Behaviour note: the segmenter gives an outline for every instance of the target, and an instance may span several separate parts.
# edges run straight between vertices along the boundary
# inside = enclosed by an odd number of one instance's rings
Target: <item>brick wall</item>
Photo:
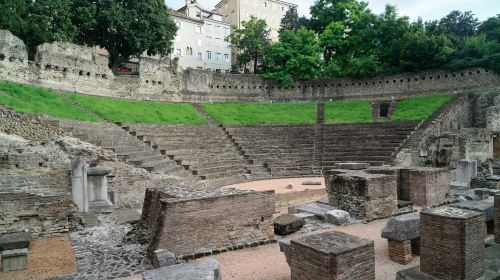
[[[416,205],[425,207],[442,203],[445,199],[450,190],[450,175],[449,171],[445,169],[423,168],[413,168],[415,169],[403,170],[401,172],[401,176],[406,178],[400,179],[407,185],[402,185],[401,188],[404,192],[408,191],[410,201]],[[402,197],[408,197],[406,194]]]
[[[268,192],[262,193],[252,192],[248,193],[221,196],[190,199],[185,200],[173,199],[160,200],[161,208],[156,210],[157,220],[156,229],[150,245],[150,251],[159,248],[166,249],[173,252],[180,257],[206,252],[212,252],[217,250],[240,245],[244,246],[249,243],[263,241],[274,237],[272,218],[275,209],[274,192]]]
[[[375,266],[374,243],[373,241],[338,232],[326,232],[328,233],[315,234],[291,240],[290,258],[291,276],[292,280],[375,280]]]
[[[484,259],[484,240],[486,235],[484,224],[484,214],[468,210],[448,207],[441,207],[421,212],[421,256],[420,261],[421,271],[443,280],[475,280],[483,275],[485,266]]]
[[[56,194],[49,196],[44,196],[35,194],[21,193],[0,193],[0,234],[23,231],[29,229],[35,237],[40,236],[52,235],[60,233],[64,233],[79,227],[79,222],[77,218],[77,210],[73,202],[70,194]]]

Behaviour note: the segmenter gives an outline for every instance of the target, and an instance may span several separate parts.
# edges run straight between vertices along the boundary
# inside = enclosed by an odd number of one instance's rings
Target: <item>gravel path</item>
[[[277,280],[290,279],[290,269],[286,263],[284,255],[280,252],[278,244],[272,244],[211,256],[216,259],[221,263],[223,279],[242,280]],[[376,280],[381,280],[394,279],[397,271],[417,265],[420,259],[416,256],[413,261],[407,265],[401,265],[389,260],[387,249],[387,240],[380,237],[381,228],[385,226],[387,220],[385,219],[366,224],[358,224],[315,231],[314,233],[336,230],[375,241],[376,275]],[[203,259],[197,260],[202,261]]]
[[[0,279],[5,280],[33,280],[44,279],[55,276],[66,275],[74,273],[77,271],[77,266],[68,234],[59,236],[40,238],[32,241],[30,245],[28,259],[28,269],[19,271],[5,272],[0,272]]]

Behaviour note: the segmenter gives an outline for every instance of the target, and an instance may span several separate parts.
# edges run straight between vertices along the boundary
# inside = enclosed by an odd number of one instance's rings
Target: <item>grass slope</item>
[[[392,117],[393,121],[423,120],[432,116],[432,114],[452,99],[454,95],[437,95],[433,96],[418,97],[411,98],[399,101],[395,112]]]
[[[284,124],[312,124],[316,122],[316,103],[302,103],[280,104],[258,103],[218,103],[216,104],[203,104],[203,108],[210,114],[210,116],[220,123],[228,125],[261,125]]]
[[[141,101],[129,100],[112,98],[98,97],[76,94],[67,95],[82,106],[95,113],[105,119],[115,122],[131,123],[154,124],[192,124],[196,125],[208,123],[199,112],[190,104]]]
[[[95,122],[100,120],[98,118],[85,112],[68,101],[49,90],[31,86],[12,83],[10,82],[0,82],[0,103],[17,111],[32,114],[44,114],[52,117],[84,121],[90,121]]]
[[[371,105],[369,101],[351,100],[344,100],[340,101],[336,101],[332,102],[326,104],[325,109],[325,122],[330,124],[337,123],[352,123],[371,122],[372,118]]]

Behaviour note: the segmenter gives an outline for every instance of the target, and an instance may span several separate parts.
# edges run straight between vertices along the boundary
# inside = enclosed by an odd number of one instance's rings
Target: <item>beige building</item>
[[[229,72],[231,68],[231,50],[228,43],[224,40],[226,36],[229,36],[231,31],[231,25],[222,21],[222,16],[214,12],[206,10],[198,4],[196,0],[187,0],[185,6],[174,12],[171,15],[176,24],[178,29],[174,42],[171,57],[179,59],[179,67],[183,69],[207,69],[216,72]]]
[[[228,23],[237,28],[242,28],[242,23],[250,19],[251,16],[265,20],[270,31],[270,39],[274,42],[278,41],[279,37],[278,31],[279,31],[282,18],[284,17],[287,11],[293,8],[297,8],[296,4],[290,2],[277,0],[221,0],[216,6],[215,12],[221,15],[223,22]],[[232,49],[232,55],[233,59],[232,63],[235,64],[236,50]]]

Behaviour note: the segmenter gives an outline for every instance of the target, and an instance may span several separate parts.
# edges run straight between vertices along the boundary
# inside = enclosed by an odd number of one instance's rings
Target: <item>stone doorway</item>
[[[379,107],[379,117],[383,117],[387,118],[389,116],[389,112],[390,104],[385,102],[383,103],[381,103]]]
[[[493,138],[493,158],[495,159],[499,159],[500,157],[500,136],[497,136]]]

